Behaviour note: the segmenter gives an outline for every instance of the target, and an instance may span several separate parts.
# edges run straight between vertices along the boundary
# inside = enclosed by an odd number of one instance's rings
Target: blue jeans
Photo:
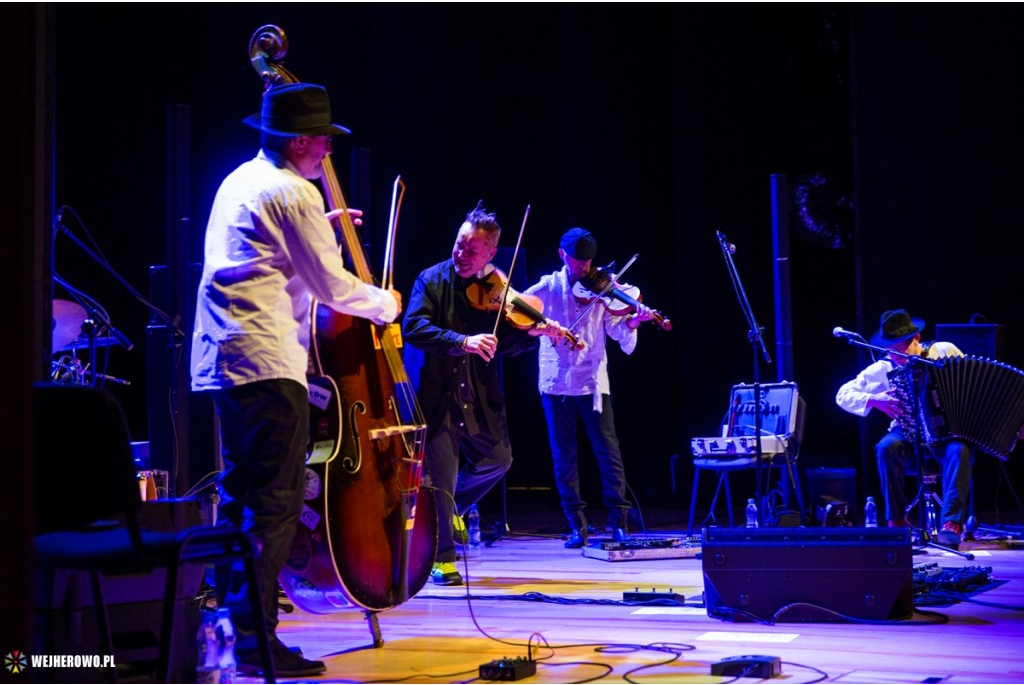
[[[569,396],[542,394],[542,402],[546,416],[554,467],[554,475],[564,513],[573,527],[586,522],[582,515],[587,503],[581,498],[578,467],[577,417],[581,418],[598,464],[604,504],[614,517],[621,517],[632,507],[626,496],[626,483],[623,463],[615,428],[611,397],[606,394],[602,395],[602,412],[593,411],[593,395]]]
[[[454,562],[456,558],[455,543],[453,539],[453,518],[456,511],[463,513],[487,493],[508,470],[512,463],[511,446],[506,433],[498,439],[486,433],[468,434],[462,427],[442,425],[426,445],[425,456],[426,473],[424,484],[435,488],[435,500],[438,517],[438,544],[435,562]],[[460,469],[460,450],[463,463]]]
[[[951,522],[963,524],[967,516],[967,500],[969,492],[973,450],[966,442],[951,440],[936,445],[934,456],[941,466],[942,488],[942,510],[940,523]],[[908,464],[914,459],[913,445],[905,441],[898,427],[885,435],[875,447],[881,487],[885,498],[886,518],[890,520],[901,520],[905,518],[908,500],[905,489],[905,477]]]
[[[216,391],[213,396],[220,422],[224,469],[219,478],[221,494],[220,515],[252,536],[259,548],[255,562],[264,617],[271,637],[278,622],[278,577],[291,549],[303,501],[303,489],[309,418],[308,391],[300,384],[291,380],[267,380]],[[233,569],[217,568],[217,592],[230,609],[233,622],[240,635],[253,632],[254,620],[247,600],[242,569],[238,565]]]

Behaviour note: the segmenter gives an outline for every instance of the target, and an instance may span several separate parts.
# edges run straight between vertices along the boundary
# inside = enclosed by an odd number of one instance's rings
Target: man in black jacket
[[[501,229],[494,216],[477,205],[459,229],[451,258],[424,270],[414,283],[403,327],[406,350],[406,365],[427,419],[426,483],[436,488],[439,543],[430,581],[444,585],[460,585],[463,581],[455,565],[454,517],[481,499],[506,472],[512,461],[501,378],[500,355],[517,355],[537,348],[537,334],[563,338],[566,329],[547,321],[526,330],[515,328],[503,320],[493,335],[497,311],[472,305],[467,297],[467,290],[493,288],[493,264]],[[463,462],[459,469],[460,450]]]

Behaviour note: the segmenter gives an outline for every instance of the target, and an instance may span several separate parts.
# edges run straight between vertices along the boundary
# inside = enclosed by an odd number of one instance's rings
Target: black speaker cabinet
[[[954,343],[965,354],[985,357],[996,360],[1003,360],[1005,351],[1005,327],[1000,324],[936,324],[934,340]]]
[[[710,617],[733,621],[806,621],[839,622],[851,620],[896,620],[908,618],[913,614],[913,585],[912,552],[909,528],[704,528],[702,562],[707,613]]]

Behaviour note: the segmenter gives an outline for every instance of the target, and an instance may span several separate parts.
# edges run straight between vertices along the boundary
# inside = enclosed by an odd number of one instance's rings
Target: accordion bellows
[[[1024,372],[1010,365],[986,358],[969,356],[945,357],[924,369],[923,395],[919,404],[919,424],[924,442],[929,445],[949,439],[960,439],[976,445],[979,449],[1003,460],[1007,460],[1024,428]]]

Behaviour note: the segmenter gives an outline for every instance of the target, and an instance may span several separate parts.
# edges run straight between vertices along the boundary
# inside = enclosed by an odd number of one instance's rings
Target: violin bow
[[[517,260],[522,239],[524,234],[526,222],[531,208],[529,204],[526,207],[515,249],[509,269],[506,275],[507,281],[502,298],[501,305],[499,309],[492,334],[496,336],[500,322],[504,313],[509,293],[511,288],[512,276]]]
[[[394,257],[393,252],[400,210],[406,187],[399,174],[394,181],[392,201],[389,222],[389,229],[384,258],[384,280],[380,287],[386,289],[393,288],[394,280]]]

